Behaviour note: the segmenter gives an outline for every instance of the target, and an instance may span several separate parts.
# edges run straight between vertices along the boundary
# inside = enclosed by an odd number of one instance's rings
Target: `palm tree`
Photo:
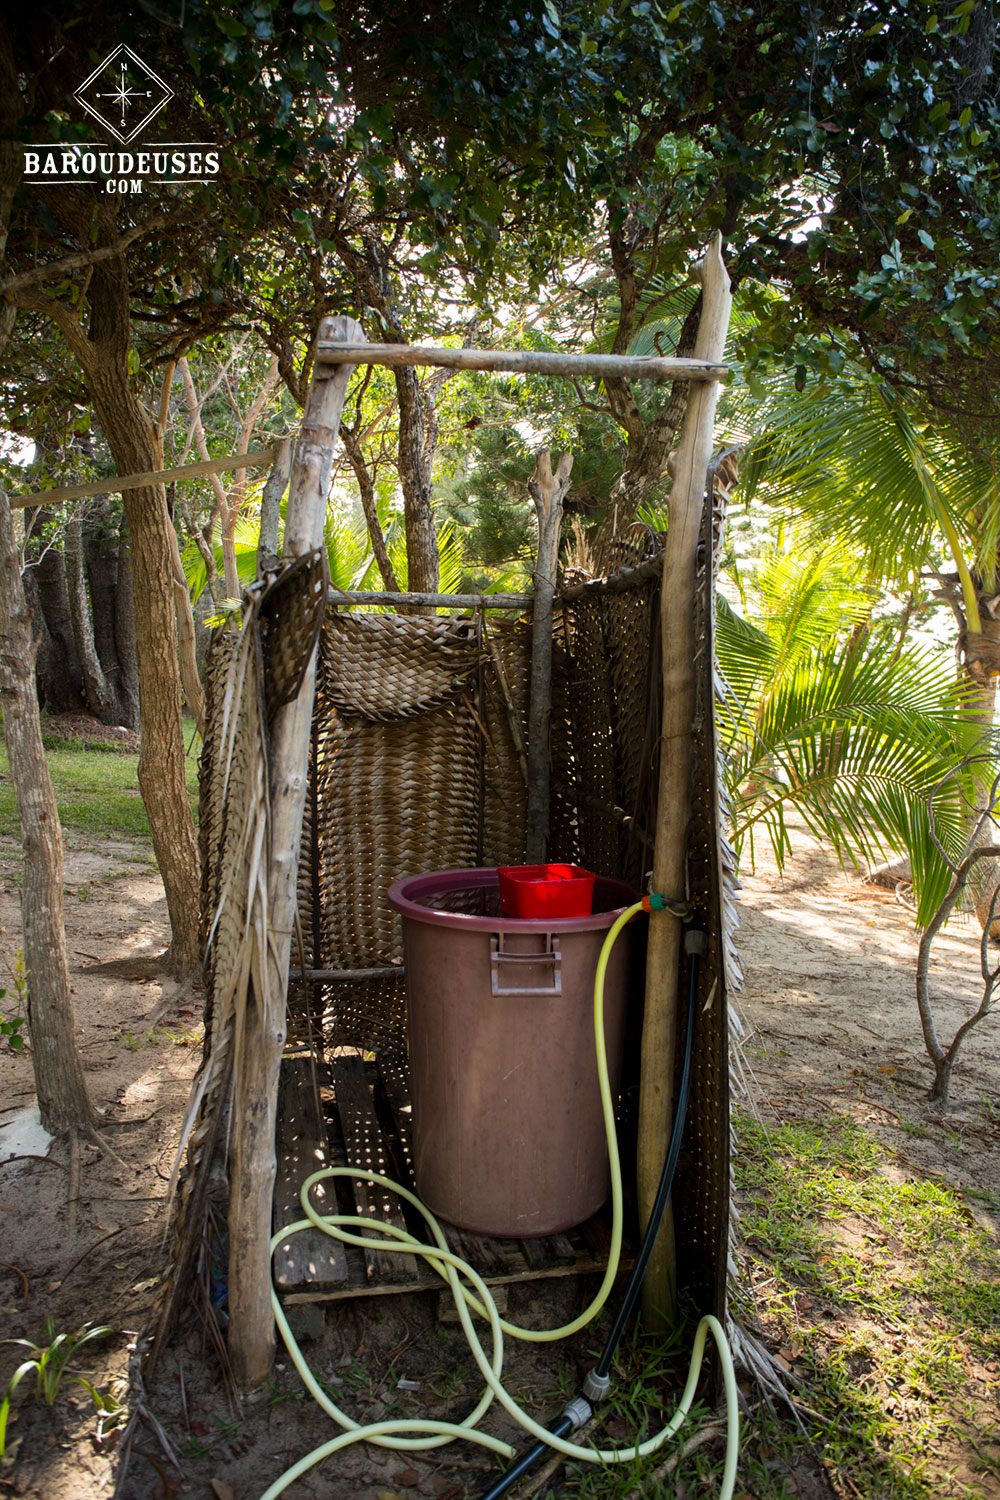
[[[968,816],[969,779],[951,775],[975,736],[953,676],[933,651],[900,644],[894,628],[868,626],[871,598],[859,598],[845,580],[843,552],[827,550],[769,556],[748,593],[760,610],[756,623],[741,617],[723,597],[719,602],[716,646],[726,692],[720,717],[728,754],[736,845],[750,845],[759,829],[766,831],[780,865],[790,848],[785,813],[794,806],[812,832],[830,842],[844,865],[872,864],[889,854],[909,854],[920,922],[927,921],[946,891],[951,873],[931,834],[929,802],[936,789],[934,833],[950,853],[960,849]]]
[[[997,482],[997,455],[979,434],[975,441],[921,409],[866,371],[854,368],[805,392],[796,391],[790,374],[772,379],[760,401],[734,391],[736,413],[760,434],[751,445],[743,467],[743,492],[747,499],[761,498],[799,518],[803,539],[827,546],[833,539],[851,549],[868,587],[888,586],[910,596],[906,619],[914,603],[929,594],[949,604],[958,628],[963,743],[990,744],[996,703],[996,672],[1000,665],[1000,619],[994,618],[1000,550],[1000,489]],[[997,879],[986,864],[979,866],[978,906],[987,911]],[[987,790],[985,780],[970,801],[968,825],[973,826]]]

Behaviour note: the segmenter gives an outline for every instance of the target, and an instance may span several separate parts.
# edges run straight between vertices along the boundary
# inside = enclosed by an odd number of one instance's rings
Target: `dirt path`
[[[970,1207],[980,1220],[1000,1229],[1000,1007],[966,1037],[953,1077],[949,1108],[943,1116],[928,1108],[926,1094],[934,1076],[920,1034],[914,979],[918,940],[911,913],[889,892],[845,876],[832,856],[802,834],[799,851],[780,876],[770,860],[760,859],[756,874],[745,876],[738,946],[746,973],[745,989],[735,1004],[746,1025],[745,1064],[749,1093],[762,1119],[823,1113],[848,1114],[890,1146],[901,1166],[944,1180],[967,1193]],[[981,998],[979,929],[972,919],[958,919],[935,941],[932,961],[931,990],[939,1036],[945,1046]]]

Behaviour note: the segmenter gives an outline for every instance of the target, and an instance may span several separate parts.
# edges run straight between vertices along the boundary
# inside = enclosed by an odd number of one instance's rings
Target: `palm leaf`
[[[802,655],[791,669],[770,680],[746,667],[762,657],[760,642],[731,628],[718,633],[717,648],[721,670],[734,692],[720,714],[728,738],[737,847],[759,826],[766,829],[780,865],[788,850],[785,810],[793,805],[814,834],[830,842],[844,865],[872,863],[890,854],[911,853],[920,920],[926,920],[948,878],[947,865],[929,837],[928,804],[932,791],[950,775],[979,731],[964,714],[953,681],[935,656],[916,649],[894,654],[890,637],[878,631],[864,641],[836,641]],[[961,779],[953,776],[935,802],[936,833],[950,852],[961,848],[968,817]],[[751,690],[741,699],[736,696],[736,683]]]

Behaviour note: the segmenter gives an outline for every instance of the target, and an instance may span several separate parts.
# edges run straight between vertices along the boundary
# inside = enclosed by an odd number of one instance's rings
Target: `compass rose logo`
[[[152,120],[173,96],[173,91],[126,45],[122,44],[111,53],[77,89],[75,97],[82,107],[123,144],[129,144]]]

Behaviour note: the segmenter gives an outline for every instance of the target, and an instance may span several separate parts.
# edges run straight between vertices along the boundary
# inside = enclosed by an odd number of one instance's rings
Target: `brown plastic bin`
[[[605,1200],[610,1180],[593,1035],[593,984],[601,946],[618,913],[639,898],[622,882],[597,878],[591,915],[560,919],[521,919],[502,916],[496,868],[438,871],[398,881],[389,892],[389,901],[403,916],[411,1084],[414,1173],[418,1193],[434,1214],[459,1227],[500,1237],[532,1237],[555,1233],[587,1220]],[[605,1023],[612,1090],[618,1087],[625,1019],[630,926],[623,931],[612,952],[605,985]]]

